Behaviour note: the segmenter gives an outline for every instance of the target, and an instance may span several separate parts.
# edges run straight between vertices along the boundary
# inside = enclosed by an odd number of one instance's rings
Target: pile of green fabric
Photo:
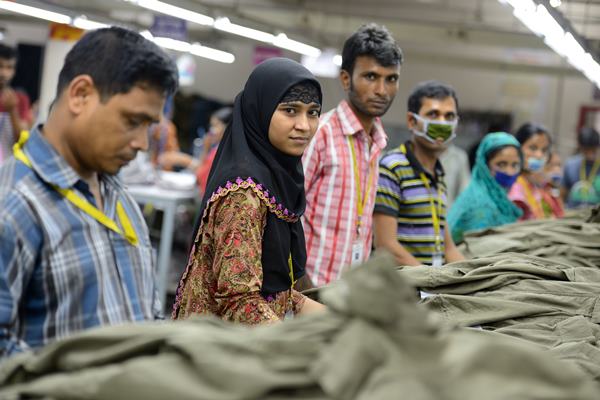
[[[469,234],[465,239],[462,251],[478,258],[446,265],[442,268],[423,267],[413,268],[399,268],[399,274],[420,290],[423,304],[440,315],[447,322],[461,326],[478,328],[486,332],[513,337],[544,348],[566,362],[575,366],[600,384],[600,223],[583,221],[583,214],[560,220],[534,221],[514,224]],[[589,221],[599,217],[595,211]]]
[[[600,268],[600,223],[585,222],[578,218],[555,220],[540,220],[523,222],[507,225],[501,227],[474,232],[467,234],[460,249],[468,258],[490,256],[510,252],[533,255],[575,266]]]
[[[576,367],[558,359],[555,355],[507,335],[496,335],[482,330],[450,327],[414,301],[414,291],[395,270],[392,263],[379,259],[347,274],[339,284],[322,290],[320,298],[330,307],[326,313],[303,317],[272,326],[249,328],[207,318],[178,322],[145,324],[96,329],[50,345],[35,354],[26,354],[10,359],[0,366],[0,399],[34,398],[65,399],[230,399],[392,399],[405,397],[416,400],[525,399],[598,399],[597,385]],[[480,281],[479,287],[502,286],[496,278]],[[543,273],[534,269],[519,272],[529,276]],[[572,274],[560,267],[553,274]],[[588,302],[577,302],[583,309]]]

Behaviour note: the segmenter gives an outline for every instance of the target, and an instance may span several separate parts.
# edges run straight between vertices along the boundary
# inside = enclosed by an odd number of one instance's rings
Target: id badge
[[[433,255],[432,262],[432,266],[435,267],[442,267],[443,263],[443,254],[439,253],[437,253]]]
[[[364,248],[364,244],[359,242],[355,242],[352,247],[352,258],[351,265],[354,267],[362,263],[363,261]]]

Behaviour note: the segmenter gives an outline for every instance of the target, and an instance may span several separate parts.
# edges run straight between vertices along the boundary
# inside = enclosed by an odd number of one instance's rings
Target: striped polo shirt
[[[379,162],[379,172],[378,187],[374,212],[389,215],[397,218],[397,238],[400,244],[419,261],[427,265],[431,265],[435,252],[435,234],[431,202],[433,202],[437,210],[441,210],[440,221],[441,251],[443,256],[445,248],[444,239],[446,224],[446,188],[443,177],[444,172],[439,159],[436,163],[434,176],[425,170],[416,158],[412,150],[412,142],[408,142],[386,153]],[[429,189],[422,178],[422,174],[428,182]]]

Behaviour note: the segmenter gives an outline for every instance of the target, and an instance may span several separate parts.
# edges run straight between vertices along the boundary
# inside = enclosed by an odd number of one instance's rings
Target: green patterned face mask
[[[428,140],[433,143],[438,143],[438,139],[441,139],[445,143],[452,141],[456,136],[456,127],[458,122],[457,120],[449,122],[441,121],[435,121],[423,118],[413,112],[412,115],[423,124],[423,131],[419,131],[413,128],[413,133]]]

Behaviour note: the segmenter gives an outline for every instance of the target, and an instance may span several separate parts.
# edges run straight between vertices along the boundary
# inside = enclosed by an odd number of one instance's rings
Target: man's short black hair
[[[344,44],[342,54],[342,64],[341,68],[351,74],[352,74],[357,56],[369,56],[374,58],[382,66],[387,67],[401,65],[403,60],[403,55],[401,50],[389,32],[386,28],[373,23],[363,25],[347,39]]]
[[[0,59],[8,60],[12,60],[17,58],[17,52],[15,48],[4,44],[0,43]]]
[[[454,89],[450,86],[438,81],[432,80],[419,83],[413,90],[408,99],[408,111],[418,115],[423,103],[423,98],[431,98],[441,100],[451,96],[454,100],[456,105],[457,111],[459,106],[458,100]]]
[[[155,44],[134,31],[118,27],[110,27],[89,32],[83,36],[67,54],[63,67],[59,75],[57,90],[57,98],[77,75],[90,75],[103,101],[116,94],[126,93],[133,87],[140,84],[149,86],[162,92],[167,96],[173,94],[177,90],[178,82],[178,73],[175,64],[164,51]]]
[[[583,127],[578,134],[578,143],[580,147],[584,147],[591,148],[600,146],[600,135],[594,128],[588,127]]]

